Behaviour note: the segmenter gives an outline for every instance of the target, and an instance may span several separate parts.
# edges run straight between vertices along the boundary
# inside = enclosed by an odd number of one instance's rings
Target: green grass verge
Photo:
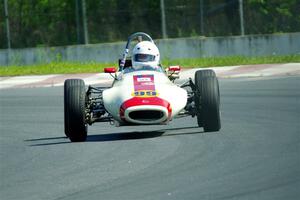
[[[104,67],[107,67],[116,66],[116,63],[99,63],[91,62],[87,63],[71,62],[51,62],[53,63],[43,64],[32,65],[20,66],[0,66],[0,76],[8,76],[29,75],[35,75],[56,74],[66,74],[87,73],[93,73],[102,72]]]
[[[164,66],[169,66],[175,64],[186,67],[194,68],[195,67],[209,67],[226,66],[243,65],[260,64],[264,64],[285,63],[292,63],[292,62],[296,63],[300,62],[300,55],[287,55],[285,56],[275,56],[253,57],[237,56],[223,57],[215,57],[203,58],[187,59],[169,60],[163,61]]]
[[[30,75],[55,74],[87,73],[91,73],[102,72],[104,67],[117,66],[117,62],[115,63],[102,63],[90,62],[86,63],[58,62],[53,62],[46,64],[31,65],[25,66],[0,66],[0,76],[7,76]],[[225,57],[218,57],[200,58],[186,59],[162,60],[163,66],[178,65],[188,68],[201,67],[231,66],[236,65],[262,64],[283,63],[300,62],[300,55],[288,55],[286,56],[276,56],[254,57],[235,56]]]

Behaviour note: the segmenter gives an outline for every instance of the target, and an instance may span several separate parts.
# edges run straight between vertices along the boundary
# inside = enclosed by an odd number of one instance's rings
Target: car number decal
[[[141,97],[150,97],[157,96],[158,94],[155,89],[154,76],[155,75],[134,75],[133,78],[134,87],[134,91],[132,94],[132,96]]]

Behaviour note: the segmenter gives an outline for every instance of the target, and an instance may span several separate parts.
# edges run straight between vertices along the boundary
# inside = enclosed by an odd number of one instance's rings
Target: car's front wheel
[[[195,84],[196,88],[195,93],[195,103],[197,114],[197,119],[199,127],[203,127],[205,132],[219,131],[221,127],[220,116],[220,100],[219,87],[218,80],[215,74],[212,70],[198,70],[195,75]]]
[[[79,79],[67,79],[64,84],[64,117],[65,133],[68,138],[73,142],[76,142],[85,141],[87,137],[87,124],[85,120],[85,105],[86,99],[85,88],[85,84],[83,80]]]

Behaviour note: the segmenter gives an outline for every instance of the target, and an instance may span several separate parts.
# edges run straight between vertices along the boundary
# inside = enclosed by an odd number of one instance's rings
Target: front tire
[[[78,142],[85,141],[87,137],[87,124],[85,120],[85,104],[86,100],[85,85],[83,80],[79,79],[69,79],[65,81],[64,86],[64,100],[65,132],[66,136],[73,142]]]
[[[203,127],[205,132],[219,131],[221,127],[220,116],[219,105],[220,107],[220,100],[219,87],[218,80],[213,70],[198,70],[195,75],[195,84],[196,88],[195,95],[195,103],[197,111],[197,119],[199,127]]]

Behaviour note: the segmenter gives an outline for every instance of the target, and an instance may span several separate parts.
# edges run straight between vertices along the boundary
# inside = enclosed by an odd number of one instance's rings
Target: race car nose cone
[[[141,124],[152,124],[163,123],[169,120],[172,112],[170,105],[168,102],[160,98],[156,97],[146,98],[135,97],[128,100],[123,103],[120,109],[120,116],[123,121],[124,121]]]
[[[139,106],[137,107],[132,107],[125,110],[125,119],[128,121],[138,123],[145,123],[149,124],[154,123],[158,123],[166,121],[168,117],[168,115],[165,109],[163,108],[158,107],[154,106]]]

